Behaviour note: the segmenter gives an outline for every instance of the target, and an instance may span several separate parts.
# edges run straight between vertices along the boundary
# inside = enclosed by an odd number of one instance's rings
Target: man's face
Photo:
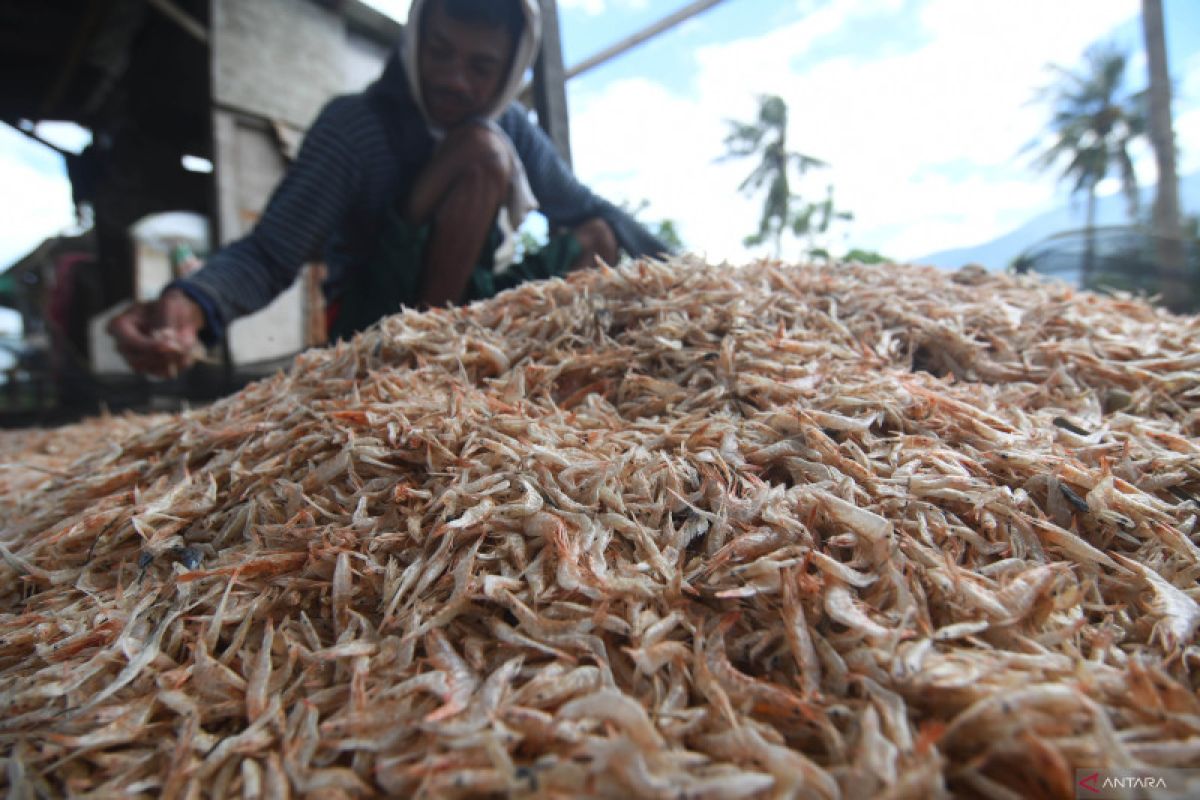
[[[440,127],[449,129],[489,108],[506,79],[514,45],[506,29],[502,27],[495,28],[457,21],[446,13],[440,0],[432,0],[424,11],[418,58],[421,89],[427,112],[434,123]]]

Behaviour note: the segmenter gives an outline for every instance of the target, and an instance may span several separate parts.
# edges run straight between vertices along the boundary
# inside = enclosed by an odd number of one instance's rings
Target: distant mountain
[[[1067,206],[1037,216],[1018,228],[991,241],[974,246],[942,251],[913,260],[914,263],[934,265],[946,269],[956,269],[968,263],[976,263],[993,270],[1004,270],[1014,259],[1029,247],[1056,233],[1083,227],[1081,212],[1074,212]],[[1096,220],[1098,226],[1127,224],[1124,198],[1119,194],[1098,198]],[[1200,172],[1180,178],[1180,205],[1188,213],[1200,213]],[[1142,205],[1148,210],[1153,201],[1153,186],[1142,190]]]

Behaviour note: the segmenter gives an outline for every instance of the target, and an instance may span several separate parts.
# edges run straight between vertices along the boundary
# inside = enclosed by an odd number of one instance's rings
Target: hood
[[[537,0],[519,0],[525,19],[525,26],[514,52],[513,62],[509,74],[493,104],[484,114],[490,120],[495,121],[520,92],[524,84],[525,73],[533,65],[538,53],[541,31],[540,11]],[[430,0],[412,0],[403,35],[403,45],[400,52],[412,96],[430,128],[436,133],[442,133],[430,121],[421,90],[418,67],[420,17]]]

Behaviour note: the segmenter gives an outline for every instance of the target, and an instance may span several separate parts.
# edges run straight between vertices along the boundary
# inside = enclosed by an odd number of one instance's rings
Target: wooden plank
[[[38,119],[52,118],[58,105],[74,78],[87,48],[98,31],[108,9],[106,5],[96,0],[91,0],[80,24],[76,29],[67,55],[62,64],[51,87],[44,98],[39,108]]]
[[[213,111],[214,169],[218,202],[219,242],[224,245],[242,237],[252,229],[287,168],[273,122],[258,116],[242,114],[216,106]],[[288,357],[307,346],[312,336],[309,330],[323,320],[323,311],[306,303],[310,280],[305,269],[293,284],[262,310],[229,323],[227,338],[230,363],[238,368],[257,369],[253,366]]]
[[[211,53],[212,99],[216,105],[234,107],[267,119],[278,119],[300,129],[308,126],[329,99],[344,90],[344,52],[346,45],[345,23],[337,14],[315,3],[292,0],[211,0]]]
[[[543,33],[540,53],[534,68],[533,92],[535,108],[539,122],[555,145],[559,153],[569,166],[572,162],[570,143],[569,120],[565,88],[565,75],[556,0],[541,0]]]
[[[237,160],[236,139],[237,117],[226,110],[213,109],[213,147],[214,181],[216,189],[217,210],[214,240],[222,246],[236,239],[243,233],[238,215],[237,188],[235,176]]]

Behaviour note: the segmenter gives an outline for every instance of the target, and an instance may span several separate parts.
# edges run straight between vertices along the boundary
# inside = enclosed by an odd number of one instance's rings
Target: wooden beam
[[[73,80],[88,46],[105,16],[106,6],[97,0],[90,0],[87,11],[76,30],[69,50],[57,74],[54,82],[41,103],[37,115],[39,119],[50,118],[56,109]]]
[[[539,123],[552,140],[563,159],[570,165],[572,160],[571,156],[569,122],[565,88],[566,75],[564,69],[556,0],[540,0],[543,26],[541,49],[534,68],[533,97]]]
[[[207,29],[196,19],[169,0],[146,0],[147,3],[176,24],[190,36],[206,46],[209,44],[209,34]]]

